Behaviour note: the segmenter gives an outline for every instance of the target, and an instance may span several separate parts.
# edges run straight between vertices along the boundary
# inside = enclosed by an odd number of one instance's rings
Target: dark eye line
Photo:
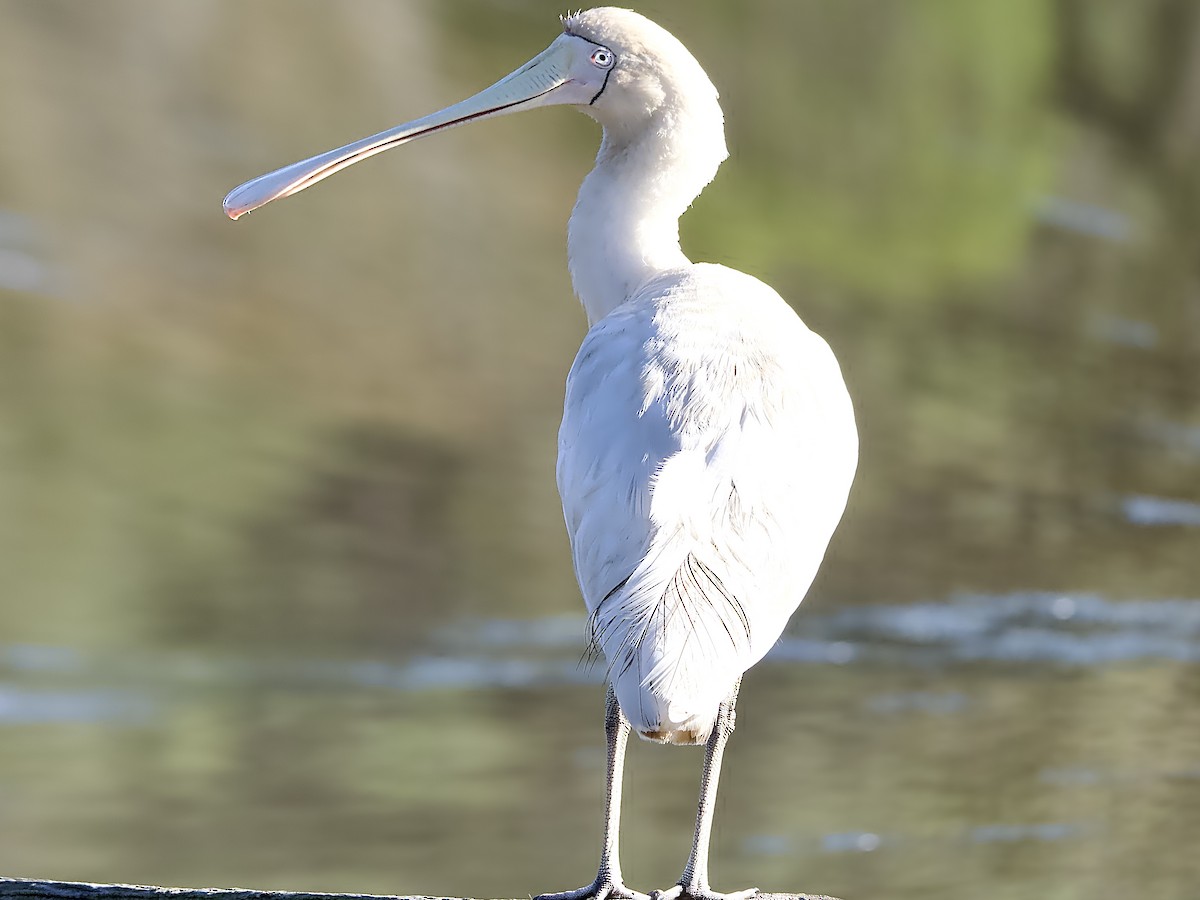
[[[600,89],[589,102],[589,106],[594,104],[603,93],[608,84],[609,78],[615,69],[615,52],[614,55],[614,64],[607,69],[604,81]],[[575,36],[592,44],[598,48],[605,49],[612,53],[610,49],[596,42],[581,35],[574,35]]]
[[[587,105],[594,105],[596,101],[604,91],[609,81],[609,78],[615,69],[615,64],[607,69],[604,81],[600,89]]]

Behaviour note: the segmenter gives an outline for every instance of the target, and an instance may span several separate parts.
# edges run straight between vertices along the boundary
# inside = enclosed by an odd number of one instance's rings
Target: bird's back
[[[578,578],[591,619],[593,640],[604,654],[621,707],[637,731],[653,739],[690,743],[706,738],[717,708],[741,675],[770,649],[811,583],[842,512],[856,465],[857,439],[851,404],[833,353],[770,288],[747,275],[719,266],[702,264],[664,272],[589,330],[569,375],[559,445],[558,482]]]

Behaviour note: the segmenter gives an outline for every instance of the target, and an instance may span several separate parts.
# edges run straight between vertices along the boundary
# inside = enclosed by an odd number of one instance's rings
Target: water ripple
[[[1002,595],[963,594],[941,602],[847,607],[831,613],[800,613],[790,634],[785,635],[766,657],[765,664],[846,665],[878,664],[921,667],[985,662],[1084,667],[1152,661],[1200,662],[1200,599],[1111,600],[1092,594],[1022,592]],[[430,652],[403,660],[268,659],[184,654],[89,653],[61,646],[0,645],[0,675],[24,678],[59,676],[102,678],[115,685],[153,684],[170,689],[221,689],[251,685],[279,689],[377,689],[413,692],[496,687],[519,688],[602,682],[605,666],[582,659],[586,621],[583,616],[559,616],[542,619],[516,620],[492,619],[462,620],[429,636]],[[868,702],[873,711],[951,714],[966,708],[969,699],[959,694],[882,693]],[[0,720],[24,717],[28,704],[12,692],[0,695]],[[39,703],[52,717],[84,694],[56,696],[41,693]],[[79,716],[88,717],[85,707],[116,710],[112,696],[89,695],[80,702]]]
[[[1114,601],[1092,594],[1022,592],[1004,595],[961,595],[943,602],[853,607],[822,616],[798,616],[795,634],[785,636],[767,658],[791,662],[816,661],[836,647],[850,660],[919,664],[955,662],[1039,662],[1064,666],[1091,666],[1143,660],[1200,661],[1200,600],[1174,599]]]
[[[130,691],[108,689],[94,690],[31,690],[0,683],[0,726],[63,723],[143,723],[153,716],[156,707],[149,698]]]
[[[1145,527],[1150,526],[1177,526],[1200,527],[1200,503],[1180,499],[1159,497],[1147,495],[1130,495],[1122,498],[1121,505],[1125,518],[1132,524]]]

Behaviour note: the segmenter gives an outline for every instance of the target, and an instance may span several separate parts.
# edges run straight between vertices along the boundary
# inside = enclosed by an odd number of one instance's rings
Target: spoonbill
[[[717,91],[692,54],[668,31],[629,9],[599,8],[562,17],[563,31],[547,49],[491,87],[446,109],[253,179],[228,194],[223,209],[233,219],[386,149],[472,121],[544,106],[571,104],[596,120],[603,131],[595,166],[583,181],[568,226],[568,260],[573,285],[590,327],[567,378],[556,474],[576,572],[589,617],[589,640],[607,660],[607,791],[600,867],[594,882],[577,890],[542,895],[541,900],[647,899],[624,884],[619,858],[619,822],[624,754],[630,730],[653,742],[706,746],[693,846],[678,884],[653,894],[656,900],[743,900],[757,889],[721,895],[710,887],[708,868],[710,834],[723,750],[733,730],[741,675],[770,650],[808,590],[844,509],[857,463],[857,435],[851,401],[830,347],[766,283],[724,266],[691,262],[679,248],[678,220],[728,157]]]

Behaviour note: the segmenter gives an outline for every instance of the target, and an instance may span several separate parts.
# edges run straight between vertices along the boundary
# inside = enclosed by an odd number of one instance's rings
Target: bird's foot
[[[727,893],[714,892],[707,883],[694,883],[688,884],[680,883],[664,891],[655,891],[650,894],[650,900],[696,900],[749,900],[759,893],[758,888],[752,888],[740,891]]]
[[[611,900],[650,900],[649,896],[626,887],[622,880],[608,875],[600,874],[593,883],[584,887],[574,890],[562,892],[540,894],[533,900]]]

